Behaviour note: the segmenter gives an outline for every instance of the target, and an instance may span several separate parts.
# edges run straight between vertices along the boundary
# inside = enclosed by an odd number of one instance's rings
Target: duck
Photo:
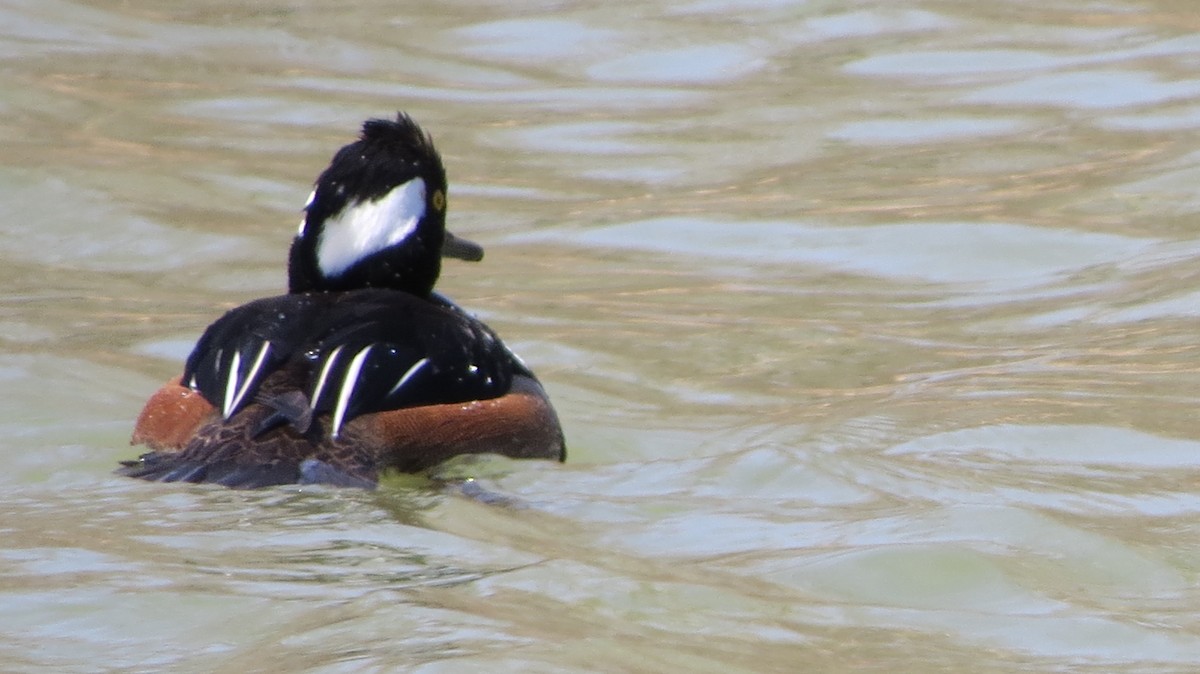
[[[130,443],[150,450],[116,469],[120,475],[160,482],[214,483],[235,489],[291,484],[375,488],[386,471],[421,472],[459,455],[491,453],[512,457],[565,461],[566,448],[559,419],[540,380],[492,329],[436,290],[443,257],[475,262],[483,258],[483,247],[446,230],[447,182],[444,166],[431,137],[402,111],[394,118],[367,119],[357,140],[339,149],[316,181],[287,257],[287,294],[254,300],[228,311],[205,329],[178,374],[153,393],[136,419]]]

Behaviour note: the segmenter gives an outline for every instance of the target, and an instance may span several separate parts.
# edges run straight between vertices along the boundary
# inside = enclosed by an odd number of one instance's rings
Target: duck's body
[[[427,137],[403,114],[396,122],[373,120],[365,125],[361,140],[342,149],[319,179],[289,258],[289,294],[257,300],[231,310],[207,329],[188,359],[183,374],[163,387],[148,401],[137,422],[132,441],[154,450],[120,469],[125,475],[163,481],[213,482],[240,488],[300,482],[372,487],[385,468],[416,472],[459,454],[492,452],[519,458],[563,459],[565,449],[557,417],[536,377],[487,326],[432,290],[443,255],[479,260],[482,250],[444,232],[445,181],[440,162]]]

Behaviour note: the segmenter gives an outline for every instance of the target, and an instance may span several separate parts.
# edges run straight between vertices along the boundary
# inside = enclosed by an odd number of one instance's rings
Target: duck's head
[[[289,255],[289,291],[293,293],[312,291],[341,291],[372,287],[402,290],[423,296],[431,292],[437,280],[442,256],[474,261],[482,258],[482,247],[451,235],[445,230],[446,180],[444,168],[429,136],[408,116],[400,112],[395,120],[373,119],[364,123],[360,139],[340,149],[317,181]]]

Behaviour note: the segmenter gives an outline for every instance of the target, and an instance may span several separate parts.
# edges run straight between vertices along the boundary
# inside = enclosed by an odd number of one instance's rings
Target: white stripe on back
[[[385,396],[389,397],[399,390],[424,366],[429,362],[427,357],[419,360],[415,363],[403,374],[392,388],[388,392]]]
[[[358,382],[358,378],[366,358],[369,354],[374,345],[369,345],[357,353],[352,359],[342,380],[331,424],[331,437],[337,440],[347,410],[355,388]]]
[[[257,355],[246,378],[237,391],[233,399],[232,404],[225,412],[226,418],[237,410],[245,396],[255,381],[264,363],[272,345],[270,341],[264,341],[261,346]]]
[[[235,351],[232,357],[232,361],[228,375],[226,379],[226,383],[222,414],[224,419],[229,419],[233,405],[233,401],[236,396],[236,392],[238,385],[240,362],[241,364],[240,351]]]
[[[328,378],[329,373],[334,365],[337,358],[345,345],[340,345],[333,350],[325,361],[311,396],[310,397],[310,408],[315,410],[322,394]]]

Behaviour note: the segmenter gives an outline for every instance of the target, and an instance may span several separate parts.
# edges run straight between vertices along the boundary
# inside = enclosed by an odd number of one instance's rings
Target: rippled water
[[[414,12],[393,3],[10,1],[0,4],[0,382],[0,487],[0,669],[15,671],[237,671],[1192,672],[1200,658],[1200,434],[1197,430],[1200,166],[1200,19],[1184,0],[1088,2],[776,2],[442,4]],[[312,179],[364,118],[406,109],[434,133],[450,171],[452,228],[488,247],[483,265],[448,265],[442,289],[490,322],[541,374],[567,427],[569,463],[466,461],[443,468],[511,501],[491,505],[422,477],[394,477],[377,492],[281,489],[251,492],[134,482],[111,475],[144,397],[178,369],[194,338],[224,308],[282,289],[285,251]]]

